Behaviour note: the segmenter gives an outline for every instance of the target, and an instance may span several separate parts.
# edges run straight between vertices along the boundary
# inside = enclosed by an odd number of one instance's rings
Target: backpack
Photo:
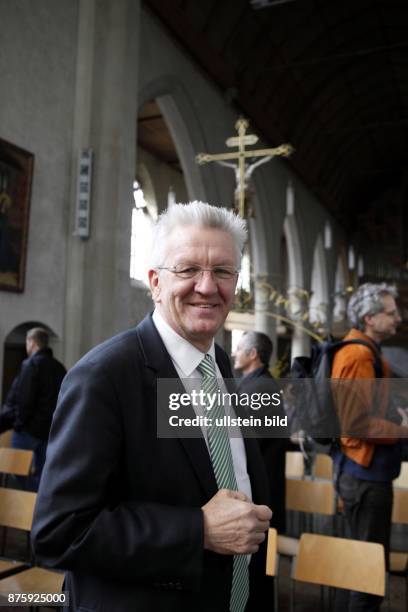
[[[347,340],[335,341],[331,337],[322,343],[313,345],[310,357],[298,357],[293,360],[290,376],[292,380],[305,379],[302,383],[293,385],[295,408],[296,415],[302,429],[317,442],[324,444],[334,443],[340,436],[341,429],[335,406],[332,389],[331,374],[334,357],[337,351],[349,344],[360,344],[369,348],[375,356],[374,367],[376,378],[381,378],[383,374],[380,353],[369,343],[362,340]]]

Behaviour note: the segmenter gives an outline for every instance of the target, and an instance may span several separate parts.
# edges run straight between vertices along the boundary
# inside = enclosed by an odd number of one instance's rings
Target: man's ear
[[[252,347],[249,352],[249,357],[252,359],[256,359],[258,357],[258,353],[256,348],[254,347]]]
[[[159,295],[160,297],[160,280],[159,273],[158,271],[154,269],[150,269],[148,272],[148,276],[149,284],[152,296],[152,298],[155,303],[160,302]]]

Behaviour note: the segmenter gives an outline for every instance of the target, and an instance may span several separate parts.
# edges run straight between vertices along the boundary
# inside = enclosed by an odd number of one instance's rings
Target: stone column
[[[72,151],[70,207],[69,214],[67,245],[67,264],[65,310],[64,353],[64,362],[68,368],[81,356],[84,279],[84,267],[86,248],[85,242],[73,235],[75,225],[77,169],[78,157],[82,148],[90,145],[91,137],[90,133],[91,117],[94,52],[95,0],[79,0],[76,79],[75,92]]]
[[[289,304],[288,307],[288,316],[294,323],[291,347],[291,356],[292,360],[298,356],[308,356],[310,353],[310,342],[311,338],[305,329],[307,323],[304,317],[307,317],[309,312],[309,297],[307,293],[301,289],[295,288],[289,288],[288,293]]]
[[[132,200],[132,186],[136,168],[138,44],[140,11],[140,0],[80,0],[76,94],[74,114],[74,134],[72,148],[72,184],[66,297],[65,362],[70,365],[93,346],[114,333],[130,325],[130,292],[129,269]],[[92,147],[94,154],[92,189],[90,238],[84,241],[72,234],[74,221],[77,160],[81,147]]]
[[[269,298],[273,285],[273,279],[266,275],[257,275],[254,285],[254,297],[255,331],[263,332],[269,336],[273,343],[273,354],[271,360],[271,364],[276,360],[277,348],[276,318],[270,315],[273,313],[273,308]]]
[[[296,327],[294,327],[294,331],[292,339],[291,348],[291,354],[292,360],[298,356],[310,356],[310,342],[311,338],[307,333]]]

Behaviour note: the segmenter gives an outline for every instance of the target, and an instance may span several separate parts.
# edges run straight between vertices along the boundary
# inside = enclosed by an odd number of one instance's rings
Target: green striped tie
[[[213,468],[218,488],[234,490],[238,489],[234,471],[231,451],[227,427],[215,425],[216,419],[222,419],[225,414],[223,406],[215,403],[209,415],[212,420],[212,425],[207,430],[208,445]],[[247,555],[235,555],[233,562],[233,572],[230,602],[230,612],[244,612],[249,595],[249,579]],[[210,355],[206,354],[204,358],[197,368],[202,375],[202,389],[205,394],[215,395],[219,390],[217,381],[214,361]]]

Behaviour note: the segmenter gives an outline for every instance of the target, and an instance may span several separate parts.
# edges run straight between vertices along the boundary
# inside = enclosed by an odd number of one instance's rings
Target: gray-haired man
[[[264,539],[272,513],[267,506],[267,481],[259,451],[254,440],[220,438],[210,427],[198,438],[158,438],[156,395],[158,379],[173,379],[179,388],[195,379],[208,388],[217,379],[233,377],[226,353],[214,344],[214,335],[223,324],[233,301],[245,231],[243,221],[227,210],[196,202],[172,207],[159,219],[155,233],[153,260],[148,276],[156,311],[136,327],[105,342],[82,358],[66,377],[51,434],[43,484],[40,488],[33,529],[34,550],[43,563],[67,570],[66,587],[71,596],[70,609],[119,612],[137,611],[196,612],[242,612],[249,609],[253,575],[258,549]]]
[[[384,284],[367,283],[360,286],[351,297],[348,306],[348,317],[353,327],[344,339],[362,341],[370,345],[350,344],[340,349],[335,355],[332,371],[332,379],[356,380],[355,392],[349,392],[346,385],[338,386],[337,409],[343,428],[345,421],[349,431],[364,425],[364,432],[358,437],[349,435],[341,438],[340,449],[334,452],[334,458],[337,465],[337,484],[339,493],[344,503],[346,521],[352,538],[384,544],[387,562],[389,550],[393,493],[391,481],[399,475],[401,460],[401,449],[400,438],[407,437],[408,428],[389,419],[387,414],[388,406],[387,386],[383,384],[378,394],[369,381],[378,378],[386,378],[390,376],[389,364],[380,356],[380,345],[386,339],[394,335],[401,320],[396,304],[397,293],[395,287]],[[351,593],[348,609],[342,601],[339,607],[353,611],[378,611],[381,604],[381,597],[359,593]],[[373,411],[373,405],[377,405],[377,411]]]

